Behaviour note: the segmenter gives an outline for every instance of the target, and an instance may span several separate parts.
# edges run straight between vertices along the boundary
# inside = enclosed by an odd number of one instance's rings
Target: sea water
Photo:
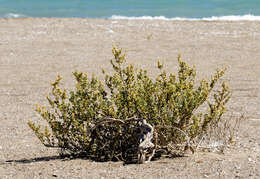
[[[202,19],[207,20],[260,20],[260,0],[0,0],[0,17],[7,17],[11,18],[24,17],[80,17],[97,18],[138,19],[163,19],[167,20],[172,19],[181,20],[185,19],[192,20]]]

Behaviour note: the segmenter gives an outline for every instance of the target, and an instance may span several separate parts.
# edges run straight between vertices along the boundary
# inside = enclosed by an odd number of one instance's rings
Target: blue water
[[[186,18],[199,18],[217,16],[241,15],[250,14],[256,16],[260,16],[260,0],[0,0],[0,17],[20,17],[24,16],[29,17],[78,17],[101,18],[109,18],[114,15],[131,17],[150,16],[163,16],[167,18],[181,17]]]

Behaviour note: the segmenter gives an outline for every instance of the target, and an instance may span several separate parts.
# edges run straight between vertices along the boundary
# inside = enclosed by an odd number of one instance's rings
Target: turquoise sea
[[[260,19],[260,0],[0,0],[0,17],[8,17],[12,18],[21,17],[77,17],[100,18],[156,18],[160,19],[183,18],[193,19],[210,18],[222,18],[228,16],[227,18],[233,18],[238,19],[242,18],[255,19]]]

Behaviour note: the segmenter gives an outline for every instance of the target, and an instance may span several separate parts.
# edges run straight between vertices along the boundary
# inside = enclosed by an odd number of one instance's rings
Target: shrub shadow
[[[64,160],[68,159],[71,160],[76,158],[74,157],[69,156],[71,155],[61,155],[63,156],[57,155],[58,156],[53,156],[39,157],[28,159],[11,160],[4,161],[6,162],[4,163],[31,163],[40,162],[47,161],[60,160]]]
[[[7,160],[3,162],[0,162],[0,165],[11,163],[20,163],[25,164],[41,162],[45,162],[58,160],[65,161],[73,160],[77,159],[88,160],[101,163],[106,162],[121,162],[117,160],[98,160],[95,158],[79,156],[80,155],[75,156],[71,155],[67,154],[69,155],[59,155],[51,156],[39,157],[27,159],[11,160]],[[155,156],[151,161],[151,162],[161,160],[159,159],[168,158],[181,158],[186,156],[181,155],[177,155],[165,156],[157,155],[159,156]],[[138,164],[137,160],[134,160],[130,161],[123,161],[123,165],[133,165]]]

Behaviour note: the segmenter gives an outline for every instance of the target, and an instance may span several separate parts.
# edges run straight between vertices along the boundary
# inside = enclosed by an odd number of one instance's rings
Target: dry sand
[[[63,178],[220,178],[260,178],[260,99],[259,95],[260,61],[260,22],[216,22],[190,21],[124,20],[78,19],[39,19],[28,18],[24,19],[0,19],[0,178],[50,178],[54,177]],[[50,92],[50,83],[60,73],[64,78],[64,86],[70,88],[73,84],[72,71],[77,70],[95,74],[100,77],[100,67],[110,71],[109,60],[112,56],[111,51],[113,45],[117,45],[127,50],[129,62],[150,70],[152,74],[157,73],[154,66],[159,58],[165,62],[167,70],[171,72],[176,72],[176,57],[180,52],[186,62],[196,65],[199,77],[205,76],[209,77],[217,67],[228,67],[225,78],[229,83],[233,91],[233,97],[229,104],[230,110],[236,117],[244,113],[246,117],[242,124],[236,145],[226,150],[224,154],[212,153],[197,153],[189,157],[170,159],[164,159],[143,165],[124,165],[120,162],[112,162],[100,163],[87,160],[62,160],[58,158],[55,150],[46,148],[40,143],[26,124],[27,120],[38,120],[39,116],[34,111],[35,104],[46,104],[45,95]]]

